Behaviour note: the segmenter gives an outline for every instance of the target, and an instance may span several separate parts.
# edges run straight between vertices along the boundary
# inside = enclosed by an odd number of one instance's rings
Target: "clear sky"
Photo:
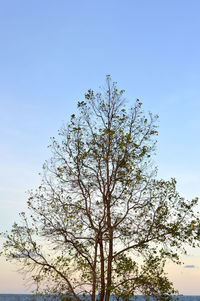
[[[160,114],[160,130],[156,162],[159,168],[159,176],[168,179],[174,176],[178,182],[178,189],[185,198],[200,196],[200,162],[199,158],[200,140],[200,44],[200,0],[74,0],[0,0],[0,137],[1,141],[0,154],[0,232],[9,229],[21,210],[26,210],[26,190],[36,187],[40,182],[39,174],[43,163],[50,155],[47,148],[50,136],[57,136],[57,131],[76,109],[76,104],[89,88],[98,89],[104,82],[106,74],[111,74],[113,80],[118,82],[119,87],[126,90],[126,96],[131,104],[137,97],[143,101],[145,110]],[[179,268],[169,265],[169,273],[180,293],[187,294],[200,294],[199,280],[200,276],[200,250],[191,250],[191,256],[185,257],[185,266]],[[29,292],[30,288],[25,288],[20,275],[15,272],[16,267],[0,260],[0,293],[16,293]]]

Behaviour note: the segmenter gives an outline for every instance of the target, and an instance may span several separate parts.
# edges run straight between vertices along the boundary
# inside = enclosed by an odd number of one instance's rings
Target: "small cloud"
[[[184,268],[192,268],[192,269],[197,267],[194,265],[185,265]]]
[[[25,252],[25,253],[18,254],[14,254],[14,258],[26,258],[31,257],[29,258],[34,257],[38,257],[41,255],[30,252],[30,253]]]

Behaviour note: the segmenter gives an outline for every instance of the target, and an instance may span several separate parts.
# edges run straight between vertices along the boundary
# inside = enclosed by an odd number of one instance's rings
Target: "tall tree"
[[[96,94],[91,89],[86,93],[84,101],[78,102],[78,116],[72,115],[70,122],[59,131],[59,142],[53,137],[51,146],[52,152],[52,159],[45,163],[43,168],[44,172],[42,183],[38,190],[30,192],[28,207],[32,215],[27,219],[25,213],[20,214],[23,220],[21,226],[15,223],[10,233],[7,233],[7,240],[4,246],[7,258],[17,260],[25,271],[31,274],[37,285],[37,289],[45,293],[68,295],[80,301],[80,294],[90,296],[93,301],[97,295],[100,301],[108,301],[111,296],[127,298],[139,293],[148,295],[160,300],[169,300],[171,294],[175,293],[172,283],[168,279],[164,271],[165,261],[169,259],[178,263],[180,250],[185,251],[185,244],[197,246],[200,238],[200,220],[194,212],[194,207],[197,203],[197,199],[186,201],[176,192],[176,180],[166,181],[156,179],[156,170],[151,162],[155,147],[157,132],[156,121],[158,117],[151,114],[145,116],[141,107],[141,103],[138,99],[134,106],[128,110],[123,97],[124,91],[118,91],[116,84],[107,76],[106,87]]]

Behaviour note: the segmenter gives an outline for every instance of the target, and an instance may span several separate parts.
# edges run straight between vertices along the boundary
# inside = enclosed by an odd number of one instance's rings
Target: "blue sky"
[[[200,163],[199,159],[200,137],[200,41],[199,37],[200,27],[200,0],[100,0],[77,0],[72,1],[64,0],[7,0],[0,2],[0,135],[1,139],[0,158],[0,231],[8,229],[17,217],[18,212],[26,208],[26,190],[36,187],[40,182],[39,172],[43,163],[50,155],[47,148],[50,136],[57,136],[57,131],[76,109],[76,104],[90,87],[96,90],[104,83],[106,73],[111,75],[113,80],[118,82],[119,87],[126,90],[127,100],[133,104],[136,98],[142,99],[146,111],[150,110],[160,116],[160,132],[158,140],[157,156],[155,160],[159,168],[159,176],[168,179],[173,176],[177,179],[179,191],[188,199],[200,195]],[[183,269],[185,280],[177,282],[183,292],[196,293],[200,294],[198,283],[187,281],[187,270],[192,274],[195,269]],[[23,287],[17,275],[12,272],[13,268],[2,263],[4,272],[10,270],[8,278],[18,279],[12,292],[23,292]],[[186,265],[197,265],[200,260],[200,251],[195,250],[193,257],[187,259]],[[0,292],[9,292],[3,280],[3,269],[0,269]]]

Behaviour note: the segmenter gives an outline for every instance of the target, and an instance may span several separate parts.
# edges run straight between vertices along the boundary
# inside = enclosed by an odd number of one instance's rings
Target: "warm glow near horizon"
[[[170,280],[174,283],[174,287],[178,290],[180,294],[189,295],[200,295],[200,291],[199,284],[200,275],[199,258],[185,259],[185,263],[181,266],[172,263],[168,263],[166,267],[166,272],[168,275]],[[0,283],[1,285],[0,290],[0,294],[6,294],[10,293],[19,294],[25,294],[32,293],[34,288],[29,281],[26,280],[17,270],[19,267],[16,266],[3,260],[1,263],[1,269],[5,272],[0,274]],[[190,267],[188,268],[184,266],[191,266],[192,261],[194,267]]]

